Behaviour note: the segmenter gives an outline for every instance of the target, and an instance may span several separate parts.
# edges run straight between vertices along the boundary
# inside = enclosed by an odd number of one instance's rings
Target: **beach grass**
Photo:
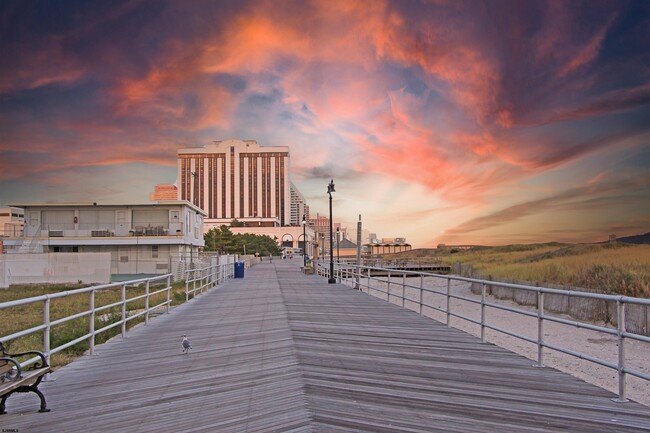
[[[44,324],[44,301],[27,304],[0,310],[0,336],[8,335]],[[0,290],[0,303],[14,300],[79,289],[88,286],[79,284],[57,284],[53,285],[35,284],[33,285],[14,285],[7,289]],[[90,310],[90,293],[81,293],[50,300],[50,322]],[[54,348],[87,334],[90,327],[90,315],[83,316],[51,327],[50,336],[50,348]],[[44,351],[43,330],[5,342],[7,352],[14,353],[32,350]],[[66,364],[89,349],[89,341],[85,340],[51,356],[51,365],[55,367]],[[93,326],[96,330],[121,320],[121,305],[116,305],[96,313]],[[114,288],[100,290],[95,292],[95,308],[111,305],[121,300],[121,286]],[[181,281],[172,285],[170,296],[173,306],[185,303],[185,283]],[[121,333],[121,326],[116,326],[96,335],[94,344],[98,345]],[[146,300],[144,298],[127,302],[126,306],[127,318],[144,309]],[[142,284],[137,286],[126,286],[126,299],[145,295],[146,287]],[[164,303],[168,297],[165,291],[150,297],[149,303],[150,307]],[[143,316],[127,321],[127,329],[145,321]],[[150,294],[166,286],[165,284],[150,285]],[[164,307],[157,309],[162,312]]]
[[[598,244],[562,244],[556,243],[524,245],[513,245],[497,247],[477,247],[466,250],[445,249],[436,255],[443,263],[469,265],[474,276],[489,277],[543,284],[547,283],[582,288],[595,292],[640,297],[650,297],[650,245],[638,245],[614,242]]]

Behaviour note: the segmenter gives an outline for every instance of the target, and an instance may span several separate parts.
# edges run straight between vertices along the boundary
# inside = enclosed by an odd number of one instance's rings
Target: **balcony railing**
[[[24,231],[15,233],[13,237],[39,237],[43,238],[72,237],[147,237],[174,236],[183,236],[185,229],[184,223],[170,223],[166,221],[164,222],[154,222],[147,224],[113,224],[91,223],[62,223],[44,224],[38,227],[34,227],[26,226]]]

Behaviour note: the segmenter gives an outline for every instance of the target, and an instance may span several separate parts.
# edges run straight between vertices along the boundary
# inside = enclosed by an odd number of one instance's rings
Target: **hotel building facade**
[[[189,201],[206,212],[205,224],[206,229],[224,224],[228,225],[235,219],[249,226],[268,227],[287,226],[291,224],[291,204],[289,169],[289,148],[285,146],[262,147],[254,140],[232,140],[216,141],[204,147],[178,149],[178,178],[179,186],[178,199]]]

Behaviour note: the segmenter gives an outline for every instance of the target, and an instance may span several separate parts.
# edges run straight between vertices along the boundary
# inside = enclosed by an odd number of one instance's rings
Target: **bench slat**
[[[0,396],[7,394],[17,388],[21,386],[29,385],[39,377],[43,375],[52,371],[51,367],[45,367],[38,369],[25,371],[20,379],[13,380],[8,382],[0,383]]]

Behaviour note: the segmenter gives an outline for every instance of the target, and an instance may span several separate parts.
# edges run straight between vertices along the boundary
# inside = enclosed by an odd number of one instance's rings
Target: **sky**
[[[317,1],[4,1],[0,2],[0,204],[49,201],[57,202],[145,203],[157,183],[176,183],[177,150],[231,138],[256,140],[263,146],[290,146],[291,179],[308,201],[312,214],[328,214],[327,183],[334,178],[333,219],[353,229],[360,214],[365,228],[381,237],[404,237],[415,247],[432,247],[440,243],[493,245],[540,242],[592,242],[650,231],[650,1],[460,1],[456,0],[384,1],[321,0]]]

